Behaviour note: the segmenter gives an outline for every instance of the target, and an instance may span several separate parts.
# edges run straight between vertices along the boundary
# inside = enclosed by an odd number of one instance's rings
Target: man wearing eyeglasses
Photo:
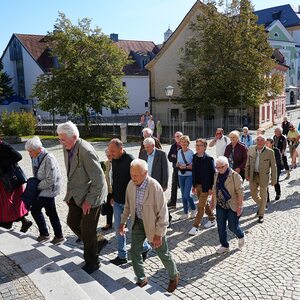
[[[222,128],[217,128],[214,139],[209,143],[209,147],[212,147],[216,146],[216,157],[223,156],[227,145],[230,144],[230,140],[226,135],[225,137],[224,132]]]
[[[258,223],[264,223],[264,216],[267,200],[267,191],[270,180],[271,179],[271,185],[274,186],[277,181],[277,169],[275,159],[274,151],[266,147],[266,140],[264,136],[258,134],[256,141],[256,145],[250,147],[248,152],[248,156],[246,164],[245,173],[246,180],[249,181],[250,187],[251,196],[258,206]],[[271,172],[271,178],[270,177],[270,170]]]

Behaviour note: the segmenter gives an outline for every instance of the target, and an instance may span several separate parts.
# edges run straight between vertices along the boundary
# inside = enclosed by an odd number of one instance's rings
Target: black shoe
[[[118,266],[121,265],[125,264],[129,261],[125,258],[119,258],[118,255],[115,259],[111,260],[110,259],[110,263],[111,263]]]
[[[102,239],[104,240],[101,240],[97,242],[98,251],[98,255],[99,255],[102,249],[108,244],[108,240],[106,239]]]
[[[112,228],[112,225],[108,224],[107,224],[103,227],[101,227],[102,232],[103,231],[106,231]]]
[[[279,200],[281,196],[280,194],[278,195],[276,195],[275,200]]]
[[[20,231],[24,233],[26,233],[30,227],[31,227],[33,223],[30,221],[26,221],[28,222],[24,222],[21,227]]]
[[[81,243],[83,241],[79,238],[77,238],[76,241],[76,243]]]
[[[146,277],[144,280],[136,282],[136,285],[142,288],[143,287],[147,285],[148,284],[148,280]]]
[[[148,257],[149,253],[152,249],[153,248],[149,248],[147,251],[143,252],[142,253],[142,257],[144,263],[145,261]]]
[[[86,273],[90,274],[94,272],[99,269],[100,264],[99,263],[93,266],[89,266],[85,265],[82,267],[82,271],[83,269]]]
[[[170,202],[170,203],[167,204],[167,207],[170,209],[176,209],[176,202],[175,204]]]
[[[259,217],[258,219],[258,223],[263,223],[264,221],[264,217]]]

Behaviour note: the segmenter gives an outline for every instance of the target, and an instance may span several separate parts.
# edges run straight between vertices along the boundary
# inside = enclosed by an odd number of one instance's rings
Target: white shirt
[[[216,157],[218,158],[219,156],[223,156],[225,151],[226,146],[229,144],[230,144],[230,139],[227,137],[226,137],[223,135],[221,139],[217,139],[215,144],[216,148]]]

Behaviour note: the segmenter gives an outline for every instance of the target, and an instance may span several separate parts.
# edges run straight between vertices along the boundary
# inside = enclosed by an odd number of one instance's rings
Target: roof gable
[[[288,31],[282,24],[279,20],[275,20],[277,21],[273,21],[270,25],[266,27],[266,29],[269,33],[269,38],[273,40],[284,41],[290,42],[292,43],[296,43],[295,40]],[[275,31],[278,35],[278,37],[274,36]]]
[[[267,26],[271,24],[274,20],[279,20],[285,28],[286,27],[290,27],[300,25],[300,20],[298,15],[289,4],[285,4],[287,5],[283,5],[260,10],[254,12],[258,17],[258,24]]]

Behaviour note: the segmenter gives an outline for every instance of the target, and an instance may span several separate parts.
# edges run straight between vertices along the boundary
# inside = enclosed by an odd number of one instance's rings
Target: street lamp
[[[171,134],[171,98],[173,94],[174,88],[173,86],[169,85],[165,88],[165,93],[168,98],[169,110],[169,143],[171,144],[172,139]]]

